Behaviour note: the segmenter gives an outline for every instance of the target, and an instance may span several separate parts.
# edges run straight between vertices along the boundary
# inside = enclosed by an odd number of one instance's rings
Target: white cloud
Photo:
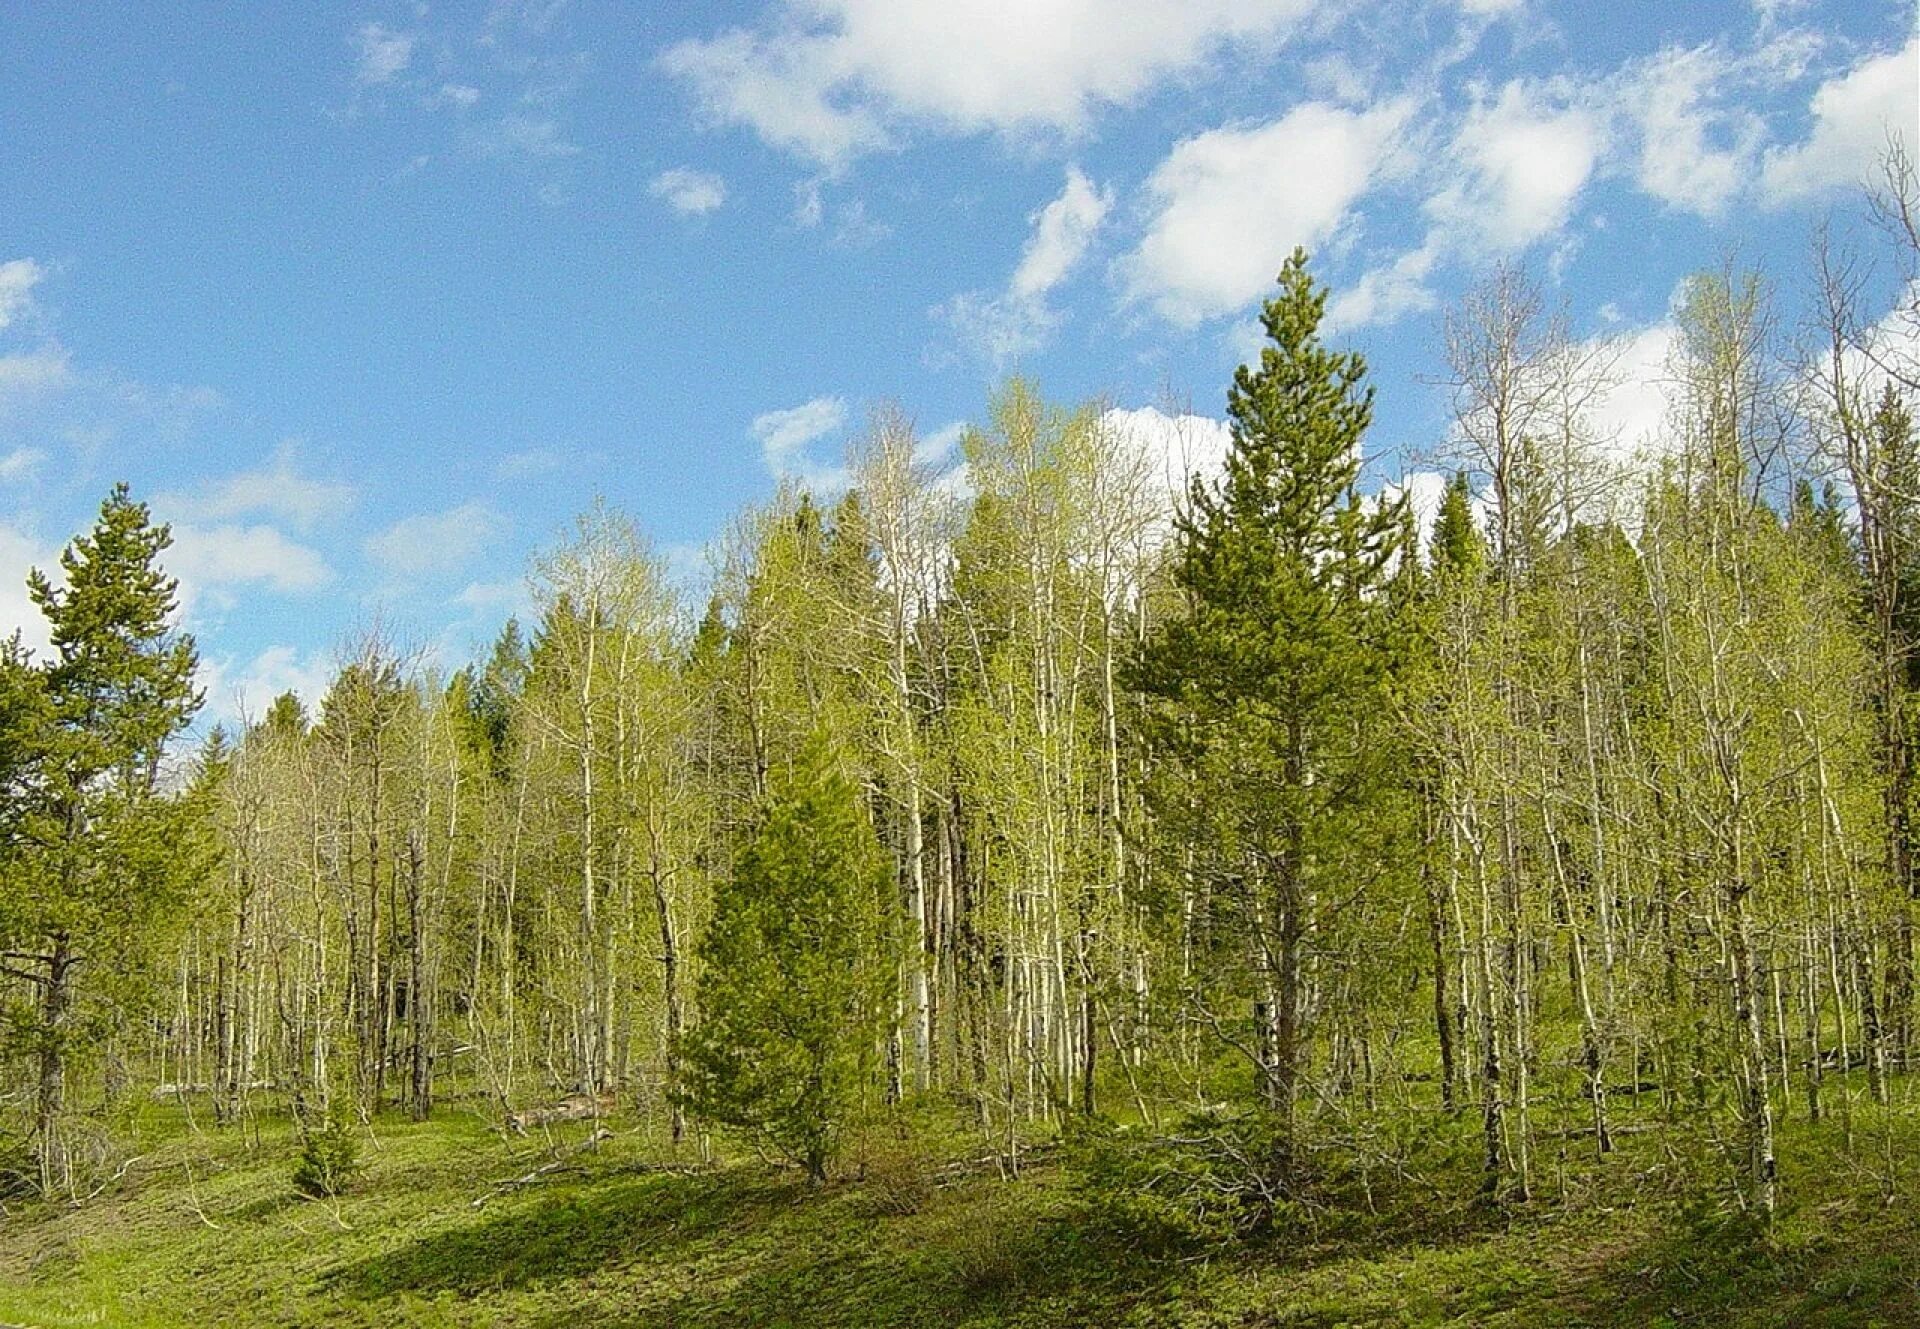
[[[766,466],[776,476],[805,479],[809,477],[830,478],[832,473],[817,469],[806,454],[810,445],[842,429],[849,414],[843,398],[822,395],[795,407],[765,412],[753,418],[748,432],[760,443]]]
[[[792,215],[795,224],[804,229],[816,228],[821,224],[824,214],[822,183],[818,178],[799,182],[795,187],[795,207]]]
[[[1447,474],[1432,470],[1414,470],[1405,473],[1400,480],[1382,485],[1380,498],[1390,504],[1404,495],[1409,499],[1415,525],[1415,537],[1423,551],[1430,537],[1433,524],[1451,479]]]
[[[12,482],[29,478],[36,469],[48,460],[48,454],[42,449],[24,446],[15,449],[0,460],[0,480]]]
[[[58,391],[70,385],[73,379],[68,353],[58,344],[48,344],[29,351],[0,355],[0,413],[12,405],[30,398]]]
[[[58,574],[58,550],[45,548],[32,534],[0,522],[0,636],[10,636],[17,629],[28,648],[43,653],[49,648],[48,625],[39,608],[31,600],[25,587],[28,570],[38,567],[52,575]]]
[[[451,83],[442,84],[435,98],[435,102],[440,105],[448,105],[466,108],[475,105],[481,97],[479,88],[470,85]]]
[[[1662,321],[1625,335],[1619,343],[1619,355],[1613,366],[1613,385],[1593,402],[1588,413],[1599,437],[1611,442],[1611,451],[1625,459],[1655,443],[1665,431],[1673,398],[1668,364],[1679,332],[1672,321]]]
[[[965,347],[997,367],[1016,361],[1040,349],[1046,343],[1056,323],[1056,314],[1042,303],[1013,300],[980,291],[960,292],[930,311],[933,317],[947,324]]]
[[[1594,113],[1571,98],[1567,89],[1515,80],[1506,84],[1492,101],[1481,94],[1456,133],[1450,149],[1450,165],[1458,178],[1426,203],[1427,214],[1466,244],[1497,253],[1519,250],[1564,226],[1575,198],[1591,176],[1604,143],[1604,125]]]
[[[1112,191],[1098,189],[1077,166],[1069,166],[1063,191],[1033,218],[1033,231],[1009,287],[1009,294],[1021,300],[1043,297],[1067,277],[1080,260],[1112,205]]]
[[[310,716],[315,716],[336,672],[332,662],[317,651],[304,656],[295,646],[281,644],[269,646],[242,666],[232,657],[203,657],[196,681],[207,697],[207,706],[199,724],[220,723],[234,726],[261,721],[272,702],[288,691],[298,695]]]
[[[553,448],[533,448],[512,453],[500,458],[493,469],[495,477],[504,481],[523,481],[563,470],[568,461],[568,456]]]
[[[952,326],[964,342],[997,365],[1041,347],[1058,319],[1047,303],[1048,294],[1068,278],[1080,262],[1113,205],[1112,191],[1098,188],[1077,166],[1068,166],[1063,192],[1030,217],[1031,232],[1005,293],[997,296],[978,291],[961,293],[931,312]]]
[[[919,438],[913,452],[914,463],[919,466],[938,468],[945,466],[954,456],[969,427],[966,421],[954,421]]]
[[[1102,415],[1102,426],[1150,457],[1169,514],[1187,501],[1190,477],[1197,475],[1211,482],[1224,472],[1225,460],[1231,448],[1231,430],[1224,420],[1188,413],[1170,415],[1152,406],[1135,409],[1111,408]]]
[[[172,525],[173,545],[165,556],[166,565],[194,595],[209,589],[256,583],[283,593],[308,591],[327,584],[334,574],[318,550],[290,539],[273,526],[225,524],[208,527],[177,523]]]
[[[1328,333],[1350,332],[1373,324],[1388,323],[1409,314],[1430,311],[1439,301],[1427,282],[1442,253],[1440,236],[1430,235],[1421,246],[1405,252],[1389,262],[1364,273],[1359,280],[1337,291],[1329,302],[1325,322]]]
[[[1403,99],[1360,113],[1318,101],[1300,105],[1278,120],[1263,125],[1217,129],[1179,142],[1146,182],[1155,212],[1140,246],[1121,263],[1130,299],[1149,301],[1165,317],[1182,326],[1237,311],[1267,291],[1288,254],[1296,245],[1317,246],[1334,234],[1352,206],[1391,165],[1395,145],[1415,106]]]
[[[321,521],[338,517],[350,509],[356,493],[350,484],[304,476],[297,467],[297,446],[291,440],[282,444],[267,464],[231,475],[191,493],[162,494],[155,499],[155,507],[191,520],[220,521],[263,512],[293,523],[299,530],[310,530]]]
[[[722,206],[727,196],[724,180],[715,173],[683,167],[677,167],[660,172],[648,184],[648,194],[665,201],[677,213],[683,216],[699,216],[713,212]]]
[[[1629,72],[1621,89],[1621,109],[1637,129],[1641,143],[1636,173],[1640,189],[1670,205],[1711,218],[1719,217],[1750,181],[1764,127],[1758,116],[1743,108],[1720,106],[1727,83],[1739,75],[1738,63],[1713,44],[1687,49],[1670,47]]]
[[[470,583],[454,598],[454,602],[477,612],[486,612],[525,617],[532,602],[527,581],[523,578],[511,578],[495,581]]]
[[[4,330],[18,317],[30,308],[32,290],[45,277],[45,269],[32,258],[20,258],[0,263],[0,331]]]
[[[504,116],[477,142],[478,149],[485,156],[504,159],[520,158],[535,161],[547,161],[580,155],[581,147],[566,138],[560,122],[550,115],[525,111],[515,111]]]
[[[407,578],[455,571],[481,553],[505,525],[501,516],[485,503],[472,501],[438,513],[417,514],[402,519],[364,542],[367,556],[391,576]]]
[[[1899,50],[1865,58],[1852,69],[1821,84],[1811,98],[1812,125],[1807,140],[1795,146],[1770,148],[1766,154],[1763,173],[1764,201],[1774,205],[1790,203],[1837,188],[1858,185],[1868,179],[1891,131],[1903,135],[1911,147],[1920,137],[1920,39],[1916,37]]]
[[[1208,70],[1230,48],[1272,46],[1312,6],[1309,0],[1028,0],[1019,6],[954,3],[948,0],[785,0],[770,23],[758,30],[730,29],[708,39],[681,42],[662,54],[659,67],[690,86],[709,120],[750,128],[767,142],[840,170],[857,154],[894,145],[903,126],[919,123],[952,132],[1080,134],[1100,107],[1130,105],[1168,78]]]
[[[390,81],[404,71],[411,61],[416,40],[413,35],[392,30],[375,21],[361,25],[354,37],[357,53],[356,77],[363,83],[378,84]]]

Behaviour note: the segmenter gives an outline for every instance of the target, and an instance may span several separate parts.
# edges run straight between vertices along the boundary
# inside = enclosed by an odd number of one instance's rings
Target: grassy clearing
[[[1380,1208],[1226,1247],[1144,1243],[1106,1226],[1056,1169],[1038,1166],[1013,1183],[980,1173],[944,1180],[902,1153],[878,1155],[866,1176],[811,1189],[797,1174],[752,1162],[709,1170],[663,1171],[642,1133],[624,1131],[532,1183],[471,1203],[499,1179],[520,1176],[556,1157],[547,1142],[506,1141],[470,1114],[419,1125],[382,1119],[363,1142],[364,1176],[337,1203],[296,1198],[290,1180],[296,1146],[283,1121],[243,1131],[194,1130],[178,1110],[153,1108],[133,1124],[140,1157],[117,1186],[83,1207],[14,1207],[0,1225],[0,1322],[37,1326],[376,1325],[624,1326],[859,1325],[1343,1326],[1920,1325],[1920,1131],[1909,1115],[1856,1123],[1856,1152],[1897,1167],[1891,1203],[1882,1180],[1850,1161],[1838,1125],[1789,1124],[1782,1147],[1787,1208],[1770,1237],[1751,1232],[1708,1206],[1675,1203],[1686,1192],[1659,1156],[1615,1155],[1606,1193],[1637,1198],[1608,1208],[1586,1200],[1594,1164],[1553,1165],[1552,1193],[1518,1214],[1447,1202],[1431,1193],[1383,1194]],[[552,1144],[577,1147],[587,1126]]]

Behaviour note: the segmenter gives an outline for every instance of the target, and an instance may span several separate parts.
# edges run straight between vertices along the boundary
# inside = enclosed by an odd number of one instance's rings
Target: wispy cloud
[[[724,180],[716,173],[684,167],[675,167],[663,171],[654,176],[648,184],[648,194],[664,201],[677,213],[683,216],[702,216],[717,210],[724,204],[727,194]]]
[[[304,475],[298,466],[298,447],[293,441],[284,442],[264,465],[235,473],[190,492],[162,494],[155,499],[156,507],[165,513],[176,513],[191,520],[216,521],[263,512],[291,522],[300,530],[310,530],[321,521],[338,517],[351,509],[356,495],[352,484]]]
[[[410,33],[396,31],[376,22],[369,22],[362,25],[355,33],[356,59],[356,77],[360,83],[372,85],[390,82],[407,69],[411,62],[417,38]]]
[[[42,465],[48,460],[48,455],[43,449],[23,445],[0,458],[0,480],[14,482],[29,478]]]
[[[848,416],[846,401],[838,396],[820,396],[794,407],[764,412],[754,418],[748,431],[760,444],[765,465],[774,476],[799,480],[812,489],[827,490],[845,487],[846,479],[844,469],[820,463],[809,455],[812,445],[843,430]]]
[[[1046,298],[1076,270],[1113,205],[1113,192],[1098,187],[1076,166],[1068,166],[1063,191],[1030,218],[1031,231],[1005,292],[995,295],[977,291],[961,293],[933,311],[979,354],[998,365],[1042,347],[1059,318]]]
[[[365,553],[387,574],[399,577],[416,577],[453,572],[473,561],[505,528],[503,517],[486,503],[472,501],[438,513],[417,514],[402,519],[365,541]]]
[[[4,331],[18,318],[30,309],[32,292],[45,275],[45,269],[32,258],[17,258],[0,263],[0,331]]]

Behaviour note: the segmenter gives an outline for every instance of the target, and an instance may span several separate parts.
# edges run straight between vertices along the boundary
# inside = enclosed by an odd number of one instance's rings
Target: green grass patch
[[[361,1172],[338,1198],[302,1198],[291,1181],[300,1140],[284,1119],[220,1131],[193,1127],[177,1109],[148,1109],[131,1124],[132,1162],[119,1182],[83,1206],[13,1206],[0,1223],[0,1323],[34,1326],[699,1326],[1316,1326],[1896,1326],[1920,1324],[1920,1132],[1906,1115],[1857,1120],[1852,1152],[1838,1126],[1789,1123],[1782,1134],[1784,1208],[1771,1232],[1758,1231],[1712,1200],[1711,1180],[1678,1167],[1646,1133],[1606,1161],[1548,1159],[1533,1203],[1499,1208],[1474,1203],[1470,1176],[1389,1188],[1247,1239],[1144,1244],[1115,1227],[1050,1163],[1009,1182],[988,1171],[941,1172],[900,1139],[872,1152],[866,1175],[814,1188],[795,1172],[746,1161],[709,1169],[659,1157],[645,1132],[614,1119],[612,1138],[584,1149],[587,1124],[539,1141],[505,1139],[471,1114],[420,1125],[383,1119],[359,1135]],[[522,1186],[498,1186],[559,1162]]]

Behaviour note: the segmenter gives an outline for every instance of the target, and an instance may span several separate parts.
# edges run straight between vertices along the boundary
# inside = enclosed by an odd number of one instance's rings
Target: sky
[[[1393,483],[1422,466],[1447,432],[1438,332],[1447,306],[1501,261],[1526,265],[1581,336],[1621,337],[1629,380],[1605,406],[1624,438],[1653,427],[1675,288],[1691,272],[1731,261],[1765,270],[1792,309],[1816,224],[1865,246],[1860,194],[1891,131],[1920,146],[1920,55],[1911,0],[1551,3],[1541,0],[779,0],[725,4],[434,3],[0,6],[0,628],[45,641],[22,584],[28,566],[48,567],[120,479],[172,526],[185,623],[199,640],[211,719],[255,713],[286,687],[317,703],[341,647],[372,622],[451,667],[483,651],[509,613],[526,612],[528,562],[599,497],[632,514],[686,583],[697,584],[704,548],[739,508],[768,500],[783,477],[831,489],[845,445],[882,402],[905,409],[937,455],[1016,372],[1057,402],[1100,401],[1165,438],[1216,432],[1232,370],[1258,346],[1257,308],[1295,244],[1332,289],[1328,335],[1367,354],[1378,396],[1368,483]]]

